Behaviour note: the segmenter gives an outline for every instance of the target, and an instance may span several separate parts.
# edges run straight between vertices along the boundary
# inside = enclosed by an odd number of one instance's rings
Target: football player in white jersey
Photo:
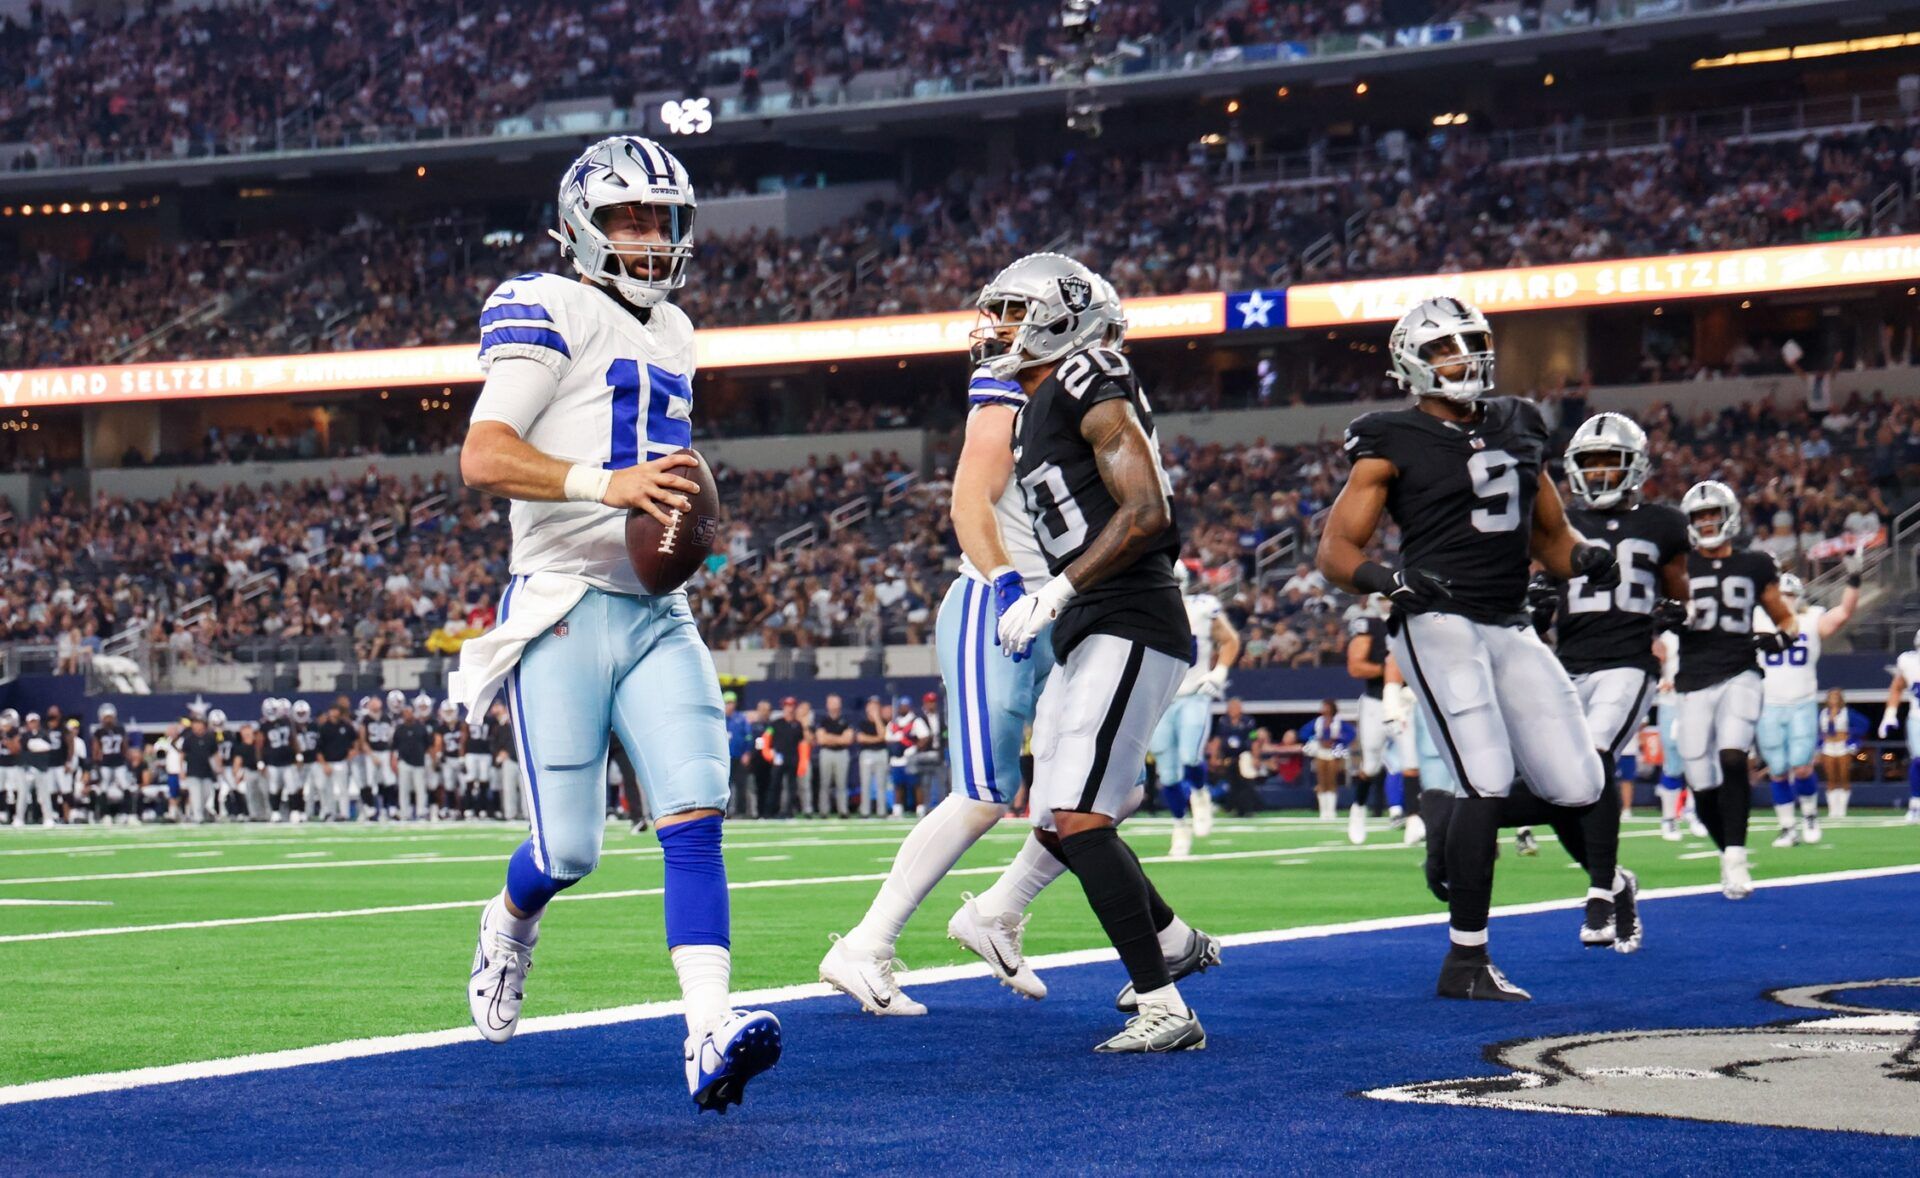
[[[723,1110],[780,1055],[780,1024],[771,1013],[730,1008],[730,912],[721,828],[728,801],[728,746],[717,674],[682,591],[650,595],[630,564],[625,539],[629,510],[646,511],[665,526],[700,487],[677,472],[697,460],[677,452],[690,445],[695,340],[687,316],[666,299],[685,282],[696,201],[681,163],[653,141],[621,134],[589,146],[560,178],[556,238],[579,279],[547,273],[520,274],[499,285],[480,313],[480,359],[486,378],[460,458],[467,485],[511,499],[512,573],[493,631],[464,645],[454,694],[473,715],[505,687],[531,811],[531,835],[509,859],[504,890],[483,911],[467,994],[474,1024],[494,1043],[509,1039],[517,1025],[541,915],[551,897],[592,872],[600,858],[610,729],[630,753],[643,782],[663,850],[665,934],[686,1005],[685,1077],[697,1108]]]
[[[929,815],[909,832],[867,914],[847,935],[835,938],[820,965],[820,977],[877,1016],[917,1016],[928,1008],[902,991],[894,976],[895,944],[908,919],[964,853],[1005,816],[1021,784],[1020,755],[1041,689],[1054,665],[1051,643],[1041,640],[1016,659],[998,652],[997,618],[1032,585],[1050,578],[1013,472],[1013,421],[1028,398],[1016,380],[995,378],[984,364],[976,366],[969,381],[967,424],[961,453],[955,468],[950,513],[962,551],[960,573],[950,585],[938,613],[936,637],[948,710],[950,790]],[[1000,880],[978,897],[968,894],[948,925],[949,937],[986,961],[1002,984],[1030,999],[1043,999],[1048,989],[1025,961],[1022,948],[1026,906],[1065,870],[1065,865],[1031,834]],[[1124,340],[1125,320],[1117,294],[1101,279],[1110,313],[1106,343],[1117,348]]]
[[[1224,615],[1220,601],[1211,594],[1193,591],[1191,573],[1183,560],[1174,562],[1195,643],[1195,658],[1173,701],[1154,730],[1150,746],[1160,780],[1161,795],[1174,819],[1170,856],[1178,858],[1190,855],[1194,837],[1205,837],[1211,831],[1213,811],[1205,773],[1205,747],[1211,726],[1211,704],[1224,695],[1228,674],[1238,658],[1241,643],[1238,633]]]
[[[1910,704],[1906,732],[1909,753],[1908,776],[1909,795],[1905,819],[1907,825],[1920,824],[1920,633],[1916,633],[1914,648],[1898,655],[1886,705],[1878,730],[1881,739],[1888,739],[1900,726],[1899,706],[1903,698]]]
[[[1818,743],[1819,716],[1817,669],[1824,640],[1839,632],[1851,618],[1859,598],[1864,556],[1856,550],[1845,558],[1848,581],[1839,606],[1830,610],[1807,604],[1801,578],[1783,573],[1779,587],[1799,629],[1791,647],[1762,656],[1763,708],[1756,730],[1757,742],[1770,777],[1771,792],[1780,830],[1772,845],[1778,849],[1822,841],[1818,818],[1818,787],[1813,765]],[[1776,629],[1764,611],[1756,610],[1755,628],[1762,633]]]

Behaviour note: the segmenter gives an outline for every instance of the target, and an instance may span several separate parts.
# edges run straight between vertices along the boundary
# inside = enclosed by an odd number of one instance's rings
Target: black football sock
[[[1720,801],[1722,838],[1720,842],[1721,847],[1746,847],[1751,807],[1751,787],[1746,750],[1722,750],[1719,757],[1724,784],[1715,792],[1722,795]]]
[[[1465,797],[1454,800],[1446,837],[1445,860],[1448,894],[1451,955],[1456,958],[1485,957],[1486,937],[1500,825],[1501,804],[1497,798]]]
[[[1500,823],[1502,827],[1528,827],[1551,824],[1556,808],[1533,793],[1523,780],[1515,780],[1506,798],[1498,799],[1499,805]]]
[[[1697,816],[1708,831],[1717,848],[1724,851],[1727,845],[1723,828],[1722,809],[1722,794],[1725,786],[1705,790],[1695,789],[1693,795]]]
[[[1126,968],[1137,993],[1150,993],[1172,984],[1153,922],[1151,889],[1141,867],[1112,827],[1099,827],[1060,839],[1060,848],[1070,870],[1080,882],[1091,907]]]
[[[1603,790],[1600,800],[1580,818],[1578,825],[1584,837],[1586,857],[1580,860],[1587,869],[1591,887],[1603,890],[1610,896],[1618,866],[1621,812],[1618,784],[1615,780],[1614,758],[1603,752],[1601,757],[1605,773]]]
[[[1420,796],[1420,812],[1426,827],[1426,854],[1424,867],[1427,885],[1436,898],[1445,904],[1448,900],[1445,855],[1449,824],[1456,796],[1449,791],[1435,789],[1422,792]]]
[[[1356,775],[1353,779],[1353,805],[1358,807],[1364,812],[1368,810],[1370,797],[1373,791],[1375,780],[1374,775]]]
[[[1147,877],[1135,851],[1122,839],[1120,843],[1139,869],[1148,889],[1150,911],[1156,933],[1166,930],[1172,923],[1176,916],[1174,910],[1166,903],[1149,877]]]

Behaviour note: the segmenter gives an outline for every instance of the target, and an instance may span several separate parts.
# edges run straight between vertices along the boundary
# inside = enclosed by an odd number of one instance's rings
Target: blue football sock
[[[1773,804],[1777,806],[1793,804],[1795,795],[1792,785],[1785,779],[1775,777],[1770,779],[1770,784]]]
[[[506,891],[515,908],[530,917],[539,914],[555,894],[579,881],[555,879],[536,865],[533,853],[533,844],[530,838],[515,849],[509,860],[506,883]]]
[[[1663,773],[1660,779],[1660,788],[1671,791],[1677,792],[1685,788],[1685,782],[1682,777]]]
[[[1186,766],[1182,779],[1190,793],[1208,790],[1204,765],[1194,764]]]
[[[1387,803],[1390,809],[1403,809],[1405,797],[1405,783],[1403,774],[1397,771],[1387,773],[1385,784],[1385,794]]]
[[[1910,799],[1920,799],[1920,758],[1914,758],[1909,762],[1908,779]]]
[[[1176,820],[1186,818],[1188,811],[1188,786],[1183,782],[1174,782],[1161,785],[1161,796],[1171,816]]]
[[[684,945],[707,945],[730,946],[730,900],[722,848],[722,817],[714,815],[655,829],[663,851],[665,927],[669,949]]]
[[[1816,774],[1809,774],[1794,781],[1795,794],[1800,798],[1814,797],[1819,791],[1819,780]]]

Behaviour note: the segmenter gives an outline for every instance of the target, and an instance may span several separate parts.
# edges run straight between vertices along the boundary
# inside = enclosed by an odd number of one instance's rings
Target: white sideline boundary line
[[[28,1103],[315,1065],[483,1041],[476,1029],[469,1027],[362,1039],[220,1059],[54,1079],[0,1087],[0,1106]],[[1446,913],[1430,913],[1227,935],[1220,939],[1227,946],[1266,944],[1445,924]],[[550,1033],[672,1017],[683,1013],[680,1001],[663,1001],[524,1019],[517,1035]],[[1920,864],[1850,870],[1756,881],[1756,888],[1771,889],[1920,874]],[[731,1000],[738,1007],[755,1007],[829,996],[837,992],[823,983],[807,983],[735,993]],[[984,963],[903,972],[899,980],[905,985],[926,986],[991,975]],[[1118,954],[1108,948],[1061,952],[1030,958],[1037,968],[1065,968],[1116,959]],[[1583,908],[1586,899],[1578,898],[1495,907],[1491,916],[1504,917]],[[1640,896],[1645,901],[1718,893],[1716,884],[1651,889]]]
[[[0,945],[151,932],[174,931],[325,920],[479,908],[493,897],[479,899],[337,910],[306,911],[242,917],[0,935]],[[1142,856],[1142,863],[1187,864],[1255,858],[1274,858],[1339,853],[1405,851],[1413,849],[1397,844],[1382,843],[1359,846],[1281,848],[1193,855],[1177,859],[1166,856]],[[729,881],[729,891],[885,881],[887,872],[835,876]],[[554,902],[622,899],[664,895],[662,886],[581,893],[569,891],[556,895]],[[1008,864],[949,870],[948,876],[995,875],[1002,873]],[[404,863],[408,864],[445,863],[448,859],[431,860],[378,860],[378,864]],[[336,865],[303,863],[267,866],[283,868]]]

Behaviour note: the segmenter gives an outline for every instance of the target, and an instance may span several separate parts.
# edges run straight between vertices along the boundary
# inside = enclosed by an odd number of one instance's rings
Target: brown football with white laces
[[[699,484],[699,491],[688,495],[690,506],[686,509],[665,509],[670,522],[664,525],[645,510],[630,509],[626,527],[626,544],[631,565],[644,588],[651,594],[665,594],[680,588],[707,559],[719,537],[720,511],[717,483],[705,459],[694,449],[684,448],[676,452],[694,456],[697,465],[673,467],[671,473]]]

